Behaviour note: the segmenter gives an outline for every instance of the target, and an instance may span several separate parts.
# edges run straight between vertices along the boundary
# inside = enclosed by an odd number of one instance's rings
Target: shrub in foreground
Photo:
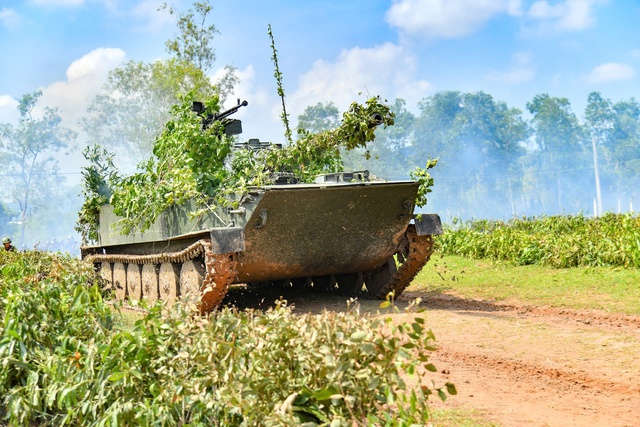
[[[404,426],[425,424],[428,419],[427,398],[435,392],[442,398],[456,390],[451,383],[435,389],[425,386],[424,372],[435,369],[428,361],[429,352],[433,350],[433,336],[419,316],[411,323],[396,325],[390,318],[368,319],[353,308],[350,312],[297,315],[283,302],[266,312],[223,309],[205,318],[196,316],[189,305],[179,306],[165,314],[160,306],[153,307],[131,327],[124,327],[112,321],[111,308],[103,301],[98,286],[87,287],[93,276],[82,268],[56,278],[50,274],[35,283],[13,281],[9,286],[4,279],[9,263],[1,268],[0,297],[3,322],[0,334],[0,415],[12,425],[207,425],[219,426],[324,425],[339,426],[372,425]]]

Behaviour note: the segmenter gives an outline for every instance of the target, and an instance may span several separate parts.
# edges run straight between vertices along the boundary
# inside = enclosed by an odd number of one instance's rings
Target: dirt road
[[[427,323],[435,333],[439,347],[431,359],[439,370],[434,378],[436,384],[450,381],[457,385],[458,394],[445,402],[433,401],[434,407],[465,408],[476,409],[487,419],[501,426],[608,426],[640,426],[640,317],[609,315],[605,313],[531,307],[466,300],[447,294],[422,294],[408,291],[399,301],[400,307],[412,298],[421,297],[426,308]],[[284,295],[301,312],[317,312],[323,309],[338,310],[345,308],[345,299],[334,295],[316,294],[302,296]],[[372,301],[361,301],[363,311],[375,312],[378,303]],[[250,303],[260,305],[272,300],[268,295],[264,300]]]
[[[439,348],[432,359],[440,371],[440,379],[453,382],[458,387],[458,395],[441,404],[434,402],[437,406],[461,406],[480,410],[491,420],[503,426],[640,426],[640,318],[608,315],[600,313],[542,308],[534,308],[469,301],[446,295],[423,297],[428,308],[427,319],[439,342]]]

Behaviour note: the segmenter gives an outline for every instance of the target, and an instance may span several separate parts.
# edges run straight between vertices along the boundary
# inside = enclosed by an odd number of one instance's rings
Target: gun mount
[[[209,128],[214,122],[219,121],[223,122],[224,130],[225,134],[230,135],[237,135],[242,133],[241,121],[234,119],[224,120],[229,116],[237,112],[240,108],[248,105],[248,101],[245,100],[241,102],[239,98],[237,101],[237,105],[225,111],[215,114],[208,114],[206,117],[203,115],[205,108],[203,103],[199,101],[194,101],[192,105],[192,110],[202,117],[202,122],[203,130]]]

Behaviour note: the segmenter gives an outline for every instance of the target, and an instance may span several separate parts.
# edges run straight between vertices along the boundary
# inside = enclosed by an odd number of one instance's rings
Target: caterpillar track
[[[92,254],[85,258],[97,266],[104,281],[114,292],[117,299],[133,301],[143,299],[152,304],[160,299],[170,306],[179,298],[195,302],[201,313],[210,312],[220,305],[232,284],[238,282],[238,253],[214,254],[209,240],[201,239],[180,251],[141,255],[115,254]],[[347,296],[384,299],[392,292],[396,298],[400,296],[416,275],[428,261],[433,251],[433,238],[429,235],[418,235],[412,223],[406,230],[394,256],[374,271],[290,279],[287,284],[301,291],[310,287]],[[275,281],[267,283],[272,286],[278,285]]]
[[[400,296],[419,272],[429,260],[434,250],[434,241],[432,235],[418,235],[414,225],[409,225],[399,250],[396,255],[399,262],[398,266],[391,260],[377,270],[365,276],[365,282],[369,282],[367,289],[369,295],[378,299],[385,299],[389,293],[393,293],[396,298]]]
[[[168,305],[172,305],[178,297],[196,302],[202,314],[211,311],[221,303],[236,275],[235,254],[213,254],[210,241],[201,239],[181,251],[157,254],[139,255],[115,254],[97,254],[89,255],[85,258],[98,267],[102,278],[113,290],[118,300],[147,300],[151,305],[160,299]]]

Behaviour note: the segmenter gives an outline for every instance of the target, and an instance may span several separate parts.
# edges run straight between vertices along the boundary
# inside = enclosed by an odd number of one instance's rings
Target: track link
[[[140,255],[112,254],[95,254],[85,257],[90,262],[103,264],[107,263],[111,264],[120,263],[124,265],[142,265],[146,264],[159,265],[165,263],[172,263],[181,265],[187,261],[193,260],[200,256],[204,257],[206,270],[203,282],[200,288],[200,298],[198,302],[198,307],[202,313],[210,312],[221,303],[236,275],[236,265],[235,254],[214,254],[211,250],[211,242],[204,239],[198,241],[181,251],[156,254]]]
[[[419,272],[429,260],[434,250],[434,241],[431,235],[418,236],[414,225],[410,224],[405,233],[404,240],[400,246],[398,256],[405,259],[404,260],[387,282],[376,292],[372,296],[378,299],[385,299],[389,293],[394,292],[394,299],[400,296]]]

